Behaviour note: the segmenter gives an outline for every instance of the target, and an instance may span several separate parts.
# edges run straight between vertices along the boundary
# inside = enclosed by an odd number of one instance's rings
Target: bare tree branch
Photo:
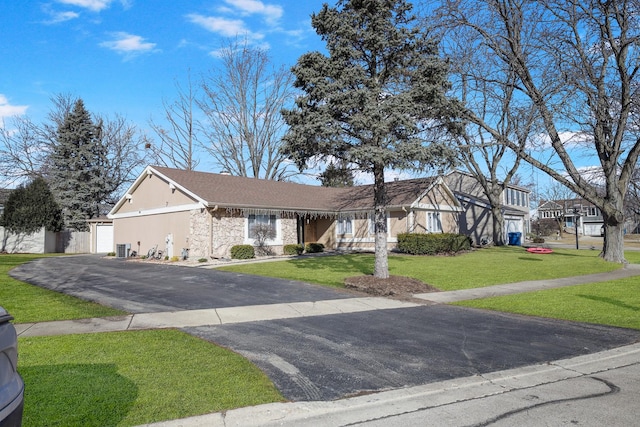
[[[285,180],[296,173],[296,169],[280,151],[281,139],[285,129],[285,123],[280,112],[293,98],[293,75],[285,67],[273,68],[266,52],[248,45],[247,41],[241,42],[235,41],[227,44],[220,52],[221,67],[213,70],[205,78],[202,84],[205,98],[198,104],[207,117],[200,123],[202,132],[207,137],[204,147],[220,168],[235,175],[278,180]]]

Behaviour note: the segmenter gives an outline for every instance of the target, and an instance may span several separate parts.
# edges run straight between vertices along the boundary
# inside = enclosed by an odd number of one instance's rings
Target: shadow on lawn
[[[119,374],[116,365],[108,364],[62,364],[60,365],[43,365],[20,367],[19,371],[25,382],[24,425],[33,426],[99,426],[118,425],[128,413],[138,394],[136,384]]]
[[[374,258],[374,254],[336,254],[336,255],[317,257],[306,259],[299,259],[290,261],[296,268],[303,269],[321,270],[326,268],[332,271],[350,273],[373,274]]]
[[[595,296],[591,295],[579,294],[577,296],[581,298],[588,299],[593,301],[600,302],[612,305],[619,308],[626,309],[634,311],[640,311],[640,307],[627,304],[619,300],[611,298]]]

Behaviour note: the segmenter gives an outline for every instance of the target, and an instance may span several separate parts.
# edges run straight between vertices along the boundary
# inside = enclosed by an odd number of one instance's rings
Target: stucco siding
[[[164,252],[165,256],[180,256],[182,249],[190,247],[189,237],[190,219],[190,211],[184,211],[153,215],[148,215],[114,219],[114,244],[131,244],[131,251],[136,251],[140,255],[146,255],[150,249],[156,247]]]
[[[47,235],[51,239],[50,233],[43,228],[41,230],[31,234],[17,233],[11,233],[3,227],[0,227],[0,231],[2,238],[2,250],[11,253],[38,253],[55,252],[55,235],[53,235],[53,248],[51,244],[47,245]]]
[[[325,218],[320,218],[312,222],[316,223],[314,228],[315,234],[314,239],[311,239],[310,236],[306,236],[306,242],[316,242],[321,243],[327,248],[335,249],[336,241],[335,226],[335,222],[333,219]]]
[[[174,189],[170,188],[169,183],[156,175],[147,175],[136,189],[130,194],[130,198],[126,200],[114,214],[119,214],[135,212],[143,212],[152,209],[161,209],[171,207],[189,205],[198,201],[178,189]]]
[[[392,237],[397,238],[398,234],[405,233],[407,232],[408,225],[407,223],[408,219],[408,215],[403,211],[392,211],[389,215],[389,227],[390,225],[389,234]]]
[[[445,191],[443,185],[436,185],[432,190],[422,197],[419,201],[419,206],[427,208],[439,207],[439,210],[451,210],[450,206],[455,206],[456,202],[449,193]]]

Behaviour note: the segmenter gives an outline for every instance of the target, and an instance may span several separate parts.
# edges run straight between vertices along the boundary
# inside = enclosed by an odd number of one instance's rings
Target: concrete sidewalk
[[[417,294],[413,297],[436,303],[448,303],[466,300],[476,299],[514,294],[591,283],[613,280],[637,276],[640,276],[640,264],[626,264],[623,268],[609,272],[599,273],[581,276],[576,276],[564,278],[521,282],[477,288],[451,291]]]
[[[378,297],[351,298],[310,302],[302,302],[245,306],[165,312],[144,313],[114,317],[31,323],[15,324],[18,335],[22,337],[90,333],[165,328],[179,328],[293,318],[413,307],[431,303],[448,303],[458,301],[505,295],[626,278],[640,275],[640,264],[628,264],[624,268],[609,272],[565,278],[522,282],[456,291],[436,292],[413,295],[416,299],[424,300],[423,304]]]
[[[415,307],[422,304],[406,302],[380,297],[365,297],[318,301],[260,305],[166,312],[145,313],[113,317],[32,323],[14,324],[19,337],[45,336],[134,330],[210,326],[238,323],[347,313]]]

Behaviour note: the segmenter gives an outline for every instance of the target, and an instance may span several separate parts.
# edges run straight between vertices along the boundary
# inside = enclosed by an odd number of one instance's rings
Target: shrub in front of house
[[[304,251],[305,247],[301,244],[286,244],[288,245],[284,245],[283,250],[284,255],[301,255]]]
[[[199,263],[203,263],[208,261],[208,259],[206,258],[199,258],[198,261]]]
[[[468,236],[450,233],[433,234],[417,233],[400,233],[398,237],[397,249],[401,252],[414,255],[432,255],[448,253],[456,253],[461,251],[470,250],[471,246],[471,242]]]
[[[537,236],[532,239],[533,243],[540,244],[545,242],[545,239],[541,237]]]
[[[319,253],[324,252],[324,245],[325,244],[313,242],[315,243],[307,243],[305,246],[305,251],[308,253]]]
[[[251,245],[236,245],[231,248],[231,259],[250,259],[255,258],[255,248]]]

